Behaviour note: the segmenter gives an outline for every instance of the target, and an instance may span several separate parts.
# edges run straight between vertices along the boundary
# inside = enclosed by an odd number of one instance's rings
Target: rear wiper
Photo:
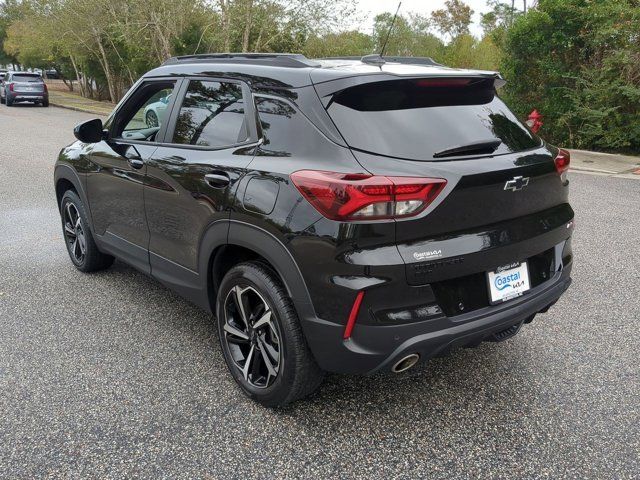
[[[451,147],[434,153],[432,158],[441,158],[460,155],[485,154],[493,153],[503,142],[497,138],[492,140],[482,141],[460,146]]]

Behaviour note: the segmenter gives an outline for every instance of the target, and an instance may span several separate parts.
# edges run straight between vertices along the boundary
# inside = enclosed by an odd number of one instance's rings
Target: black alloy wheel
[[[68,247],[69,252],[75,264],[83,264],[86,256],[87,246],[85,231],[81,216],[75,204],[71,202],[67,202],[65,206],[63,214],[64,230],[64,234]]]
[[[225,299],[224,310],[225,315],[223,328],[224,332],[224,340],[233,360],[234,365],[241,373],[245,381],[255,388],[265,388],[271,385],[276,378],[280,369],[282,361],[281,337],[275,319],[275,313],[257,290],[248,285],[236,285],[230,290]]]
[[[296,311],[284,285],[273,268],[261,261],[251,261],[236,265],[226,273],[217,292],[216,312],[220,342],[226,363],[235,381],[247,396],[267,407],[283,407],[310,394],[317,389],[325,375],[315,361],[306,342]]]
[[[103,253],[99,250],[94,240],[84,205],[77,193],[72,190],[67,190],[61,198],[60,209],[64,240],[71,260],[76,268],[83,272],[91,272],[101,270],[109,267],[114,262],[114,257],[110,255]]]

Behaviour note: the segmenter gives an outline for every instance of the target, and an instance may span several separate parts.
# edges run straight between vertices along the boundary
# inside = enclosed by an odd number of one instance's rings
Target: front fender
[[[57,163],[54,169],[54,187],[57,199],[58,186],[61,181],[65,180],[71,183],[78,194],[85,207],[86,210],[89,214],[89,226],[92,232],[94,232],[90,205],[84,184],[79,175],[73,167],[67,164],[61,163]],[[60,205],[58,201],[58,208],[60,210]]]

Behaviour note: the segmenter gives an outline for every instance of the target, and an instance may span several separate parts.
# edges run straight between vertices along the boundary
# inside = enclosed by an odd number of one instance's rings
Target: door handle
[[[230,183],[230,178],[226,173],[222,172],[214,172],[216,173],[211,173],[204,175],[205,180],[210,187],[217,188],[223,188],[227,187]]]
[[[144,166],[144,162],[140,159],[129,159],[129,163],[133,169],[140,169]]]
[[[125,156],[132,168],[136,169],[140,169],[145,165],[139,153],[136,148],[132,145],[130,145],[125,152]]]

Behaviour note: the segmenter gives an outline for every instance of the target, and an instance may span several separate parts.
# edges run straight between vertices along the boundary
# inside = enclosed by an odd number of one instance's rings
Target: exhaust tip
[[[420,359],[420,355],[416,353],[404,357],[394,364],[391,370],[395,373],[401,373],[408,370],[414,366]]]

